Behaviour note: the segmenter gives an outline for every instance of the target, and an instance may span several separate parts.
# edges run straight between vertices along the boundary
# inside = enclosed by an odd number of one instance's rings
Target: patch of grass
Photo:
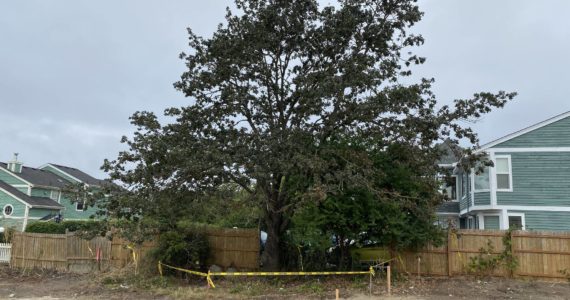
[[[315,294],[318,296],[322,296],[325,292],[325,288],[322,282],[318,279],[314,280],[309,280],[306,282],[295,288],[295,290],[296,290],[302,293],[306,293]]]
[[[262,295],[272,289],[267,283],[259,280],[249,280],[247,281],[233,282],[229,288],[229,293],[234,294],[238,294],[250,296],[257,296]]]
[[[124,279],[120,277],[108,276],[102,279],[101,282],[104,285],[115,285],[123,283]]]
[[[356,277],[352,277],[352,278],[350,281],[349,287],[353,289],[356,289],[361,290],[365,288],[368,288],[369,282],[369,277],[357,276]]]

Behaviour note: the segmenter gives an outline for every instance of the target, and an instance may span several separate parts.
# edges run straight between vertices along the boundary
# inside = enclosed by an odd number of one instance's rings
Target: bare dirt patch
[[[16,269],[11,269],[3,266],[0,270],[0,299],[20,298],[29,299],[135,299],[145,300],[150,299],[171,299],[149,290],[143,290],[128,286],[109,287],[102,284],[99,276],[91,275],[81,275],[66,273],[60,273],[40,270],[24,271]]]
[[[427,278],[420,281],[416,280],[397,282],[393,299],[570,299],[570,284],[566,282],[543,282],[531,280],[498,278],[490,277],[492,278],[479,279],[471,277],[465,277],[461,278]]]
[[[370,297],[368,287],[369,282],[366,276],[350,278],[343,277],[255,278],[214,278],[217,289],[209,289],[202,278],[177,279],[170,277],[138,277],[127,271],[116,273],[108,273],[81,275],[43,271],[22,271],[5,267],[0,269],[0,299],[20,298],[18,299],[135,299],[139,300],[156,299],[334,299],[335,291],[338,287],[342,299],[396,299],[400,300],[433,299],[570,299],[570,282],[543,282],[528,280],[495,278],[477,279],[472,277],[456,278],[423,278],[419,281],[415,278],[395,280],[392,290],[392,297],[388,297],[383,277],[374,277],[373,284],[372,297]]]

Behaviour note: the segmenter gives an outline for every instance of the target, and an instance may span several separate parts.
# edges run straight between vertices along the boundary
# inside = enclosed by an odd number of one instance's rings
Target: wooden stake
[[[372,273],[370,273],[369,276],[369,295],[371,298],[372,294]]]
[[[337,300],[341,299],[339,297],[339,289],[336,289],[335,294],[336,295],[335,298]]]
[[[388,295],[391,296],[391,268],[389,264],[387,267],[387,287]]]
[[[452,242],[452,233],[450,228],[449,230],[448,228],[447,250],[447,258],[448,276],[451,277],[452,275],[452,254],[451,250]]]

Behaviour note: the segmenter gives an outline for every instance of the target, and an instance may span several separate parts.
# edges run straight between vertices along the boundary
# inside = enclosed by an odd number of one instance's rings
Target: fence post
[[[391,267],[389,264],[387,267],[387,286],[388,296],[391,296]]]
[[[447,257],[448,273],[448,277],[451,277],[452,275],[452,257],[451,248],[452,236],[451,229],[448,228],[447,243]]]
[[[421,258],[419,255],[417,258],[417,272],[418,280],[421,280],[421,271],[420,271]]]
[[[519,259],[517,255],[517,250],[515,246],[518,243],[514,243],[517,238],[522,238],[516,233],[519,231],[514,231],[512,232],[511,233],[511,251],[514,259],[518,260]],[[512,272],[512,277],[517,277],[517,273],[519,268],[517,266]],[[522,247],[522,242],[521,245]],[[540,255],[543,256],[545,255]]]
[[[24,233],[21,233],[20,235],[20,239],[22,251],[22,257],[21,262],[22,260],[21,268],[22,266],[23,271],[25,271],[25,256],[24,237]]]
[[[68,238],[69,234],[68,228],[66,228],[65,231],[65,247],[64,254],[65,252],[65,257],[66,263],[65,261],[66,267],[66,269],[69,273],[70,267],[69,256],[68,254],[69,242]]]

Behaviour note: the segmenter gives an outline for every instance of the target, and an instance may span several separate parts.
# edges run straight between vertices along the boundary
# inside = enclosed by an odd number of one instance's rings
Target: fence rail
[[[24,268],[41,268],[82,273],[113,268],[122,268],[133,261],[133,250],[136,257],[143,257],[156,246],[156,242],[148,242],[136,247],[129,248],[127,241],[116,238],[112,240],[102,237],[97,237],[91,240],[85,240],[71,233],[65,234],[48,234],[16,232],[12,238],[11,257],[8,253],[8,260],[13,267]],[[232,267],[247,270],[253,270],[259,268],[259,231],[255,229],[207,229],[207,234],[211,249],[209,263],[224,267]],[[4,250],[0,243],[0,263]]]
[[[408,252],[401,254],[396,266],[402,271],[417,274],[443,276],[468,275],[468,266],[472,257],[478,256],[481,248],[488,249],[488,245],[492,246],[493,250],[488,252],[492,255],[499,255],[504,249],[503,238],[507,231],[458,230],[455,234],[449,233],[445,244],[440,247],[429,246],[416,252]],[[530,277],[540,279],[567,279],[565,272],[570,273],[570,233],[552,232],[539,232],[515,231],[512,235],[512,252],[518,261],[518,265],[512,275],[516,277]],[[498,267],[492,275],[497,276],[506,276],[510,273],[503,267]]]

